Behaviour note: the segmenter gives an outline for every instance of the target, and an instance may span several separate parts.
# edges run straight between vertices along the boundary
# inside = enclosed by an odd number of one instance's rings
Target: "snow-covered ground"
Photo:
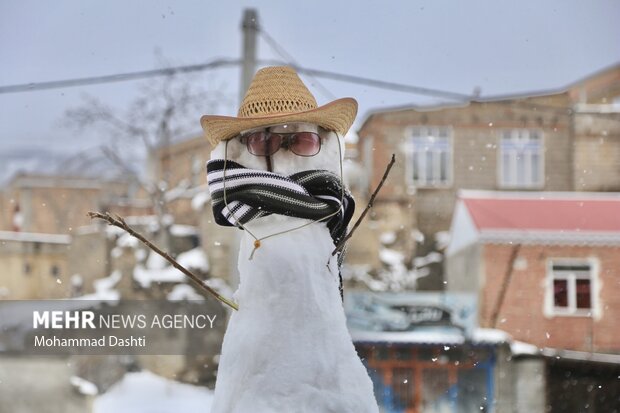
[[[169,413],[192,412],[209,413],[211,405],[213,394],[209,389],[173,381],[146,371],[131,373],[127,373],[122,380],[111,387],[106,393],[96,397],[93,404],[93,413]]]

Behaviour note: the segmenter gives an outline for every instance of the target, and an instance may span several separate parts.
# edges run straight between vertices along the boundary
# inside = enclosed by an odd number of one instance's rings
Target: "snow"
[[[70,278],[70,282],[72,286],[79,287],[83,285],[83,279],[81,275],[79,274],[73,274]]]
[[[76,387],[80,394],[91,396],[98,395],[98,390],[96,385],[80,377],[76,376],[70,376],[70,384]]]
[[[187,284],[179,284],[175,285],[171,292],[167,294],[167,299],[170,301],[198,300],[204,301],[204,297],[197,293],[195,289],[191,286]]]
[[[385,232],[380,235],[380,242],[385,245],[389,245],[394,243],[395,242],[397,237],[395,232]]]
[[[34,242],[48,243],[61,244],[69,244],[71,241],[71,236],[62,234],[28,233],[30,232],[3,231],[0,231],[0,240],[7,241]]]
[[[317,224],[264,240],[252,260],[248,260],[255,239],[244,233],[239,255],[240,286],[234,296],[240,306],[239,311],[232,313],[223,343],[212,413],[276,412],[291,411],[378,412],[371,381],[356,353],[346,326],[344,311],[338,289],[338,273],[336,259],[331,259],[328,270],[325,264],[334,246],[325,224]],[[266,217],[249,224],[251,232],[260,237],[288,228],[299,226],[301,220],[278,217]],[[291,250],[290,245],[305,245]]]
[[[403,265],[404,256],[401,252],[386,248],[382,248],[379,252],[379,257],[382,262],[388,265],[393,266],[399,266]]]
[[[157,215],[138,215],[136,216],[132,216],[124,217],[125,222],[129,225],[134,226],[148,226],[152,225],[157,224]]]
[[[122,235],[126,233],[123,229],[110,225],[106,225],[105,228],[105,232],[108,239],[114,239],[121,236]],[[86,227],[79,232],[82,233],[88,233]]]
[[[212,413],[339,412],[378,413],[378,408],[373,392],[373,385],[363,364],[357,355],[346,325],[344,310],[338,288],[339,280],[336,258],[329,260],[334,245],[324,222],[299,227],[309,221],[275,215],[260,218],[245,225],[258,239],[280,233],[262,240],[260,248],[256,249],[250,261],[255,239],[246,232],[242,234],[238,262],[240,284],[233,297],[239,305],[239,311],[232,312],[223,342],[212,409]],[[325,135],[320,157],[297,157],[282,149],[273,155],[274,172],[286,174],[311,169],[327,169],[339,174],[339,142],[334,133]],[[245,147],[235,140],[230,140],[228,157],[250,168],[265,169],[264,160],[248,153]],[[223,158],[225,143],[219,143],[211,156]]]
[[[178,283],[186,281],[186,277],[182,272],[171,266],[159,269],[157,268],[145,268],[143,265],[139,264],[134,268],[133,277],[143,288],[149,288],[152,283]]]
[[[344,264],[342,268],[342,275],[344,280],[349,280],[356,281],[360,282],[364,284],[372,291],[383,291],[387,290],[387,284],[374,278],[369,274],[371,267],[370,265],[356,265]]]
[[[356,342],[374,342],[397,343],[438,344],[453,344],[451,345],[463,344],[468,338],[471,342],[481,344],[498,344],[509,343],[514,355],[516,350],[520,350],[522,354],[539,354],[538,349],[534,346],[529,344],[518,342],[513,342],[512,338],[507,332],[497,329],[477,328],[472,331],[471,337],[467,337],[459,330],[453,328],[439,327],[428,327],[424,329],[420,328],[412,331],[375,331],[352,329],[351,334]]]
[[[540,354],[540,349],[535,345],[519,341],[515,341],[510,344],[511,350],[512,355],[536,355]]]
[[[128,233],[124,233],[116,240],[116,245],[121,248],[134,248],[138,246],[139,244],[139,240]]]
[[[380,260],[388,267],[385,269],[381,269],[375,278],[370,274],[371,266],[367,265],[355,265],[345,264],[343,267],[343,278],[346,280],[352,280],[364,283],[371,291],[381,292],[390,291],[399,291],[416,288],[417,280],[430,274],[429,268],[415,268],[411,270],[407,269],[404,263],[404,257],[403,253],[390,249],[384,248],[380,250]]]
[[[122,379],[114,385],[105,393],[95,398],[92,413],[167,413],[190,412],[209,412],[212,404],[213,392],[205,388],[181,383],[161,377],[147,371],[128,373]]]
[[[162,269],[169,265],[168,261],[159,254],[151,250],[146,261],[145,265],[147,269]]]
[[[438,263],[442,261],[444,256],[440,253],[436,252],[430,252],[428,255],[414,258],[414,266],[417,268],[423,267],[428,265],[432,263]]]
[[[134,255],[137,262],[142,262],[147,256],[147,251],[144,249],[136,249]]]
[[[170,227],[170,231],[171,235],[179,237],[189,236],[193,236],[198,234],[198,231],[196,227],[187,225],[186,225],[175,224]]]
[[[110,253],[113,258],[118,258],[123,255],[123,250],[122,248],[117,246],[111,249]]]
[[[197,247],[193,249],[179,254],[176,260],[180,264],[184,267],[188,269],[197,269],[206,272],[209,270],[209,264],[208,259],[205,253],[201,247]]]
[[[512,340],[511,336],[506,332],[502,330],[496,329],[482,328],[478,328],[473,331],[471,339],[475,342],[482,343],[510,343]]]
[[[422,243],[424,242],[425,238],[424,234],[420,231],[416,229],[414,229],[411,233],[412,237],[416,240],[417,243]]]
[[[465,337],[459,332],[447,330],[431,331],[415,331],[397,332],[371,331],[351,330],[351,335],[356,342],[377,342],[400,343],[435,344],[442,344],[459,345],[464,343]]]
[[[21,212],[16,212],[13,217],[13,226],[16,228],[21,229],[23,225],[24,221],[24,218]]]
[[[451,235],[450,237],[450,232],[446,231],[440,231],[435,234],[434,239],[435,237],[436,246],[438,250],[443,250],[448,247],[448,246],[450,242]]]
[[[221,295],[226,297],[230,297],[234,294],[231,288],[223,279],[216,277],[211,277],[203,282],[205,284],[216,291]]]
[[[192,209],[195,211],[201,211],[205,206],[211,199],[210,194],[206,191],[202,192],[200,192],[193,197],[191,203]]]
[[[146,261],[145,265],[137,264],[134,269],[133,275],[135,280],[144,288],[149,288],[152,283],[159,283],[163,282],[170,283],[178,283],[185,282],[187,278],[181,271],[168,264],[168,261],[153,251],[151,251]],[[179,254],[176,259],[179,264],[191,271],[192,269],[207,272],[209,268],[208,260],[203,250],[199,247]]]
[[[94,293],[76,297],[73,299],[82,300],[92,300],[113,301],[117,301],[120,297],[120,293],[114,289],[117,283],[121,280],[122,276],[121,272],[117,270],[113,272],[110,276],[96,280],[95,280],[93,284],[95,291]]]
[[[389,268],[379,271],[379,281],[384,285],[374,284],[374,288],[370,287],[375,291],[400,291],[415,288],[417,284],[417,280],[430,274],[429,268],[415,268],[411,270],[407,269],[404,263],[404,255],[402,252],[386,248],[382,248],[379,252],[379,259]]]

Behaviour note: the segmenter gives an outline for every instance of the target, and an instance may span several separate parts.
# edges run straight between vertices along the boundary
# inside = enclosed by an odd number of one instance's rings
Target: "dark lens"
[[[281,139],[280,135],[271,135],[266,132],[256,132],[247,136],[247,145],[248,151],[254,155],[259,156],[265,156],[274,154],[280,147]]]
[[[300,156],[313,156],[317,154],[320,150],[321,146],[320,136],[316,133],[312,132],[300,132],[293,134],[290,138],[290,150],[294,153]]]

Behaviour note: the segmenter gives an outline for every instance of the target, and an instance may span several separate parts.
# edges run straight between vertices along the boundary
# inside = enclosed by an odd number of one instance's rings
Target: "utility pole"
[[[256,69],[256,45],[257,33],[259,28],[258,19],[258,14],[256,9],[244,9],[242,24],[243,39],[241,84],[239,101],[242,101],[249,86]]]
[[[242,31],[242,64],[239,101],[239,107],[250,84],[256,68],[256,40],[259,27],[258,22],[258,14],[256,9],[244,9],[241,27]],[[234,290],[236,289],[240,281],[238,269],[238,263],[239,247],[241,244],[242,235],[241,231],[235,231],[229,247],[229,281]]]

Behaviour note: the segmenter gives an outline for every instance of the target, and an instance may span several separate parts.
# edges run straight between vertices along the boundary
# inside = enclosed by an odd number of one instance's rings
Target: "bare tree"
[[[65,125],[81,131],[95,127],[108,137],[107,144],[101,146],[101,155],[116,165],[124,176],[139,185],[149,197],[154,212],[162,229],[166,228],[167,205],[165,193],[170,189],[166,171],[162,171],[158,180],[154,175],[144,173],[144,162],[140,162],[142,168],[136,168],[135,159],[144,160],[147,155],[157,150],[166,150],[174,139],[187,135],[198,130],[198,120],[201,113],[214,113],[222,106],[232,105],[232,101],[223,91],[225,84],[209,91],[196,80],[199,76],[187,74],[178,74],[173,72],[165,76],[147,81],[139,85],[137,97],[124,109],[110,107],[94,96],[84,94],[83,105],[67,110],[65,114]],[[162,242],[168,248],[168,237],[164,229]],[[168,67],[170,62],[164,62]]]

